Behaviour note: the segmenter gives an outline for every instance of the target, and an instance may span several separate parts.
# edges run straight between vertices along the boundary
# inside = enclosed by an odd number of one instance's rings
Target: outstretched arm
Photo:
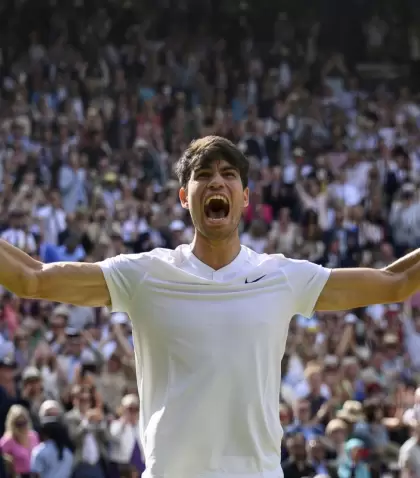
[[[109,291],[101,267],[97,264],[64,262],[45,264],[34,259],[5,241],[0,240],[0,284],[10,291],[23,298],[42,299],[84,306],[109,306],[111,302]]]
[[[336,269],[332,271],[328,280],[318,299],[315,310],[326,311],[344,310],[376,304],[382,304],[400,302],[404,301],[420,289],[420,250],[416,250],[396,261],[389,266],[381,270],[365,268]]]

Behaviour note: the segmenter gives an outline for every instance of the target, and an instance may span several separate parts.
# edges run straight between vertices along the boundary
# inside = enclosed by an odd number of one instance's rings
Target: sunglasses
[[[15,422],[15,427],[18,428],[22,428],[28,425],[28,421],[26,420],[19,420]]]

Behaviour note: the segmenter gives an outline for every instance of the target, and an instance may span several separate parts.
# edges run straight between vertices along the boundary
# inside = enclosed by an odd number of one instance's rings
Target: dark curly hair
[[[182,187],[186,188],[192,173],[195,169],[207,166],[216,159],[223,159],[238,170],[244,188],[248,186],[249,163],[246,157],[237,146],[227,139],[219,136],[207,136],[202,138],[192,141],[175,166],[175,172]]]

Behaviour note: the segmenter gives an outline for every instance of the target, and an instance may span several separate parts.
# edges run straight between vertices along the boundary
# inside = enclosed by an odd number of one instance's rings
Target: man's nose
[[[216,189],[217,189],[224,185],[223,178],[219,173],[215,173],[214,176],[213,174],[208,185],[209,188]]]

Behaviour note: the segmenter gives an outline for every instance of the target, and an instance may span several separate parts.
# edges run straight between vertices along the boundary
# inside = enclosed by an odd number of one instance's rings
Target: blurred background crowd
[[[96,261],[121,253],[147,251],[155,247],[173,248],[192,239],[193,229],[189,218],[179,205],[172,166],[191,139],[214,133],[230,139],[248,155],[251,163],[251,203],[240,226],[243,244],[255,250],[308,259],[328,267],[383,266],[420,245],[420,11],[415,0],[294,1],[160,0],[149,1],[75,0],[67,2],[14,0],[0,3],[0,237],[44,261]],[[101,310],[19,299],[1,290],[0,315],[0,478],[139,478],[144,466],[138,428],[139,409],[129,317]],[[292,322],[284,362],[278,415],[286,431],[281,452],[286,477],[372,478],[390,476],[420,478],[420,297],[405,304],[381,305],[343,313],[298,317]]]

